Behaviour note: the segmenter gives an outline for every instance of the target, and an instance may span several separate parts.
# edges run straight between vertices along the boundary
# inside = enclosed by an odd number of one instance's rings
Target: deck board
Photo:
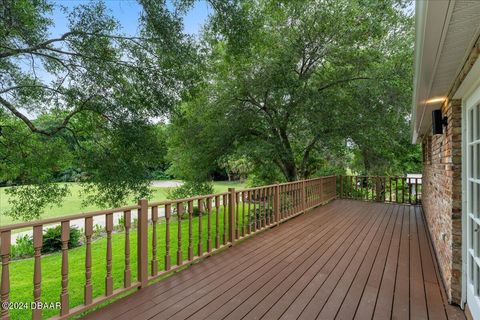
[[[433,256],[433,251],[421,208],[417,206],[374,203],[351,200],[337,200],[255,236],[146,288],[86,315],[85,319],[296,319],[465,319],[463,312],[458,308],[447,304]]]

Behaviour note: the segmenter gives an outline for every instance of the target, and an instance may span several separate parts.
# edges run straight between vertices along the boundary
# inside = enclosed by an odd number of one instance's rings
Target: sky
[[[122,27],[122,31],[126,34],[133,35],[137,32],[138,19],[141,7],[136,0],[103,0],[108,9],[111,10],[111,14],[119,21]],[[206,21],[212,10],[204,0],[196,1],[194,7],[188,12],[184,18],[184,31],[189,34],[196,36],[198,36],[202,26]],[[60,7],[64,6],[68,8],[72,8],[80,4],[89,2],[89,0],[58,0],[53,1],[55,8],[52,14],[52,16],[55,25],[50,29],[52,36],[57,36],[67,31],[67,21],[65,15]],[[169,6],[174,6],[170,4]]]

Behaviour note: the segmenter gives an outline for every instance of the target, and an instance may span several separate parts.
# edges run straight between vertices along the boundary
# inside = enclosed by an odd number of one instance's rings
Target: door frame
[[[468,144],[468,126],[467,117],[469,108],[479,104],[480,104],[480,80],[470,83],[468,90],[465,90],[462,96],[462,117],[461,121],[462,129],[462,152],[461,150],[462,158],[462,293],[461,306],[463,310],[467,302],[468,282],[468,267],[467,263],[469,258],[468,247],[468,223],[469,219],[468,212],[468,164],[469,166],[467,154]],[[480,319],[480,307],[469,306],[469,309],[474,319]],[[475,62],[478,64],[479,60]]]

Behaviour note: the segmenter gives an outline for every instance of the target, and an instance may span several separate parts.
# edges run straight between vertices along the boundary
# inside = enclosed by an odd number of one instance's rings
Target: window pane
[[[475,175],[476,179],[480,179],[480,144],[478,143],[474,145],[476,152],[474,161],[474,165]]]
[[[480,105],[477,105],[476,110],[476,140],[479,140],[480,138]]]
[[[469,111],[468,124],[469,131],[468,136],[468,142],[472,142],[474,139],[473,135],[474,133],[474,129],[473,125],[474,121],[474,108],[473,108]]]
[[[480,258],[480,239],[479,234],[480,230],[478,225],[475,221],[471,220],[474,230],[473,234],[474,242],[475,242],[474,247],[474,256],[478,258],[479,256]]]
[[[468,155],[469,160],[468,171],[467,173],[468,177],[474,177],[474,167],[475,163],[474,159],[475,153],[475,145],[472,145],[468,147],[468,151],[469,157]]]
[[[475,217],[479,218],[480,220],[480,184],[474,183],[475,185],[475,189],[471,191],[475,191],[476,192],[472,192],[473,197],[472,201],[475,209],[475,214],[474,212]]]
[[[472,212],[475,217],[478,218],[480,217],[479,208],[480,204],[479,203],[479,199],[480,189],[478,184],[474,182],[472,182],[472,188],[471,192],[472,198],[470,202],[472,203]]]
[[[468,255],[469,263],[469,267],[470,273],[469,271],[470,278],[470,282],[472,282],[473,284],[474,278],[474,265],[475,267],[474,261],[471,255],[469,253]]]
[[[475,264],[475,282],[473,282],[475,293],[476,296],[479,296],[480,294],[480,287],[478,283],[478,282],[480,271],[479,265]]]
[[[471,212],[473,215],[475,210],[473,206],[473,201],[470,201],[473,199],[469,199],[469,201],[467,203],[467,208],[469,215]],[[470,181],[468,183],[468,192],[473,195],[474,185],[475,185],[474,182]]]

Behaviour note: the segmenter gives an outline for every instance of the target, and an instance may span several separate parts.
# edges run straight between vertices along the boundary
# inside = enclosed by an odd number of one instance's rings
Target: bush
[[[57,226],[52,228],[47,229],[43,236],[43,242],[42,253],[51,253],[62,250],[61,233],[61,225]],[[70,227],[70,238],[68,242],[68,247],[71,248],[77,247],[81,245],[80,240],[82,236],[81,231],[75,227]]]
[[[16,244],[11,246],[11,254],[12,260],[22,259],[32,257],[34,256],[33,240],[32,236],[28,235],[24,235],[16,238]],[[52,253],[61,250],[62,243],[61,242],[61,225],[55,227],[47,229],[44,233],[43,238],[42,253]],[[69,248],[77,247],[81,245],[81,240],[82,234],[80,230],[75,227],[71,227],[70,230]]]
[[[173,176],[165,171],[163,170],[159,170],[159,169],[151,172],[151,176],[153,180],[168,180],[173,179]]]
[[[187,181],[182,185],[178,187],[170,189],[168,192],[167,197],[172,200],[179,199],[188,198],[200,195],[204,195],[213,194],[214,192],[213,186],[211,182],[195,182]]]
[[[11,256],[12,260],[21,259],[31,257],[34,255],[33,241],[32,237],[28,235],[23,235],[25,236],[17,237],[16,240],[16,244],[11,246]]]

